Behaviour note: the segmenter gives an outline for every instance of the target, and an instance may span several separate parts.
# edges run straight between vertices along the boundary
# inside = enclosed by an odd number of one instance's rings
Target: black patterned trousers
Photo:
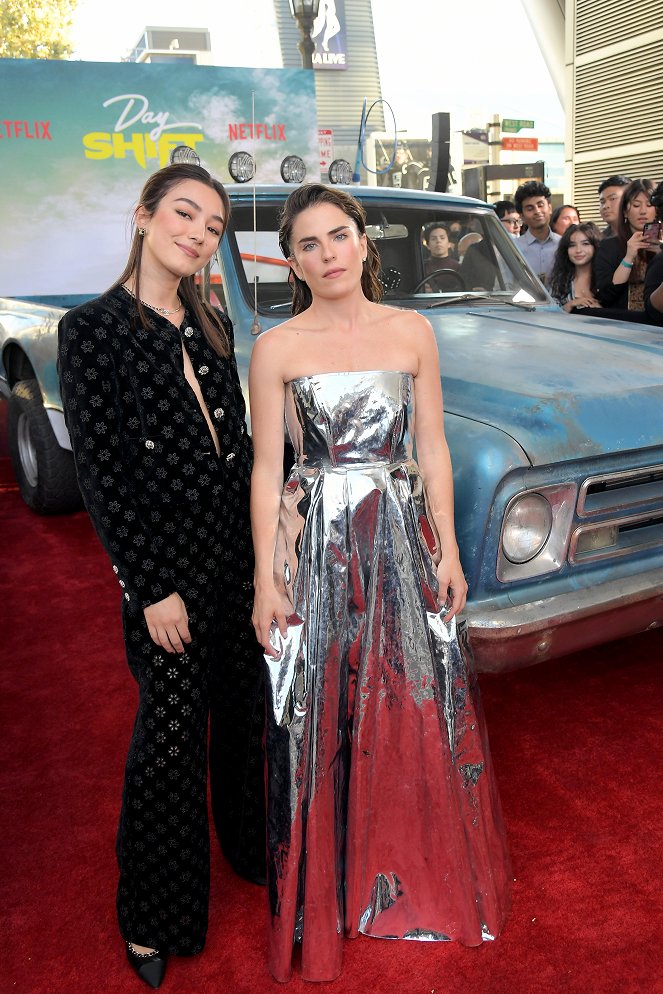
[[[207,811],[208,720],[211,713],[210,776],[215,825],[225,856],[238,871],[255,879],[264,876],[265,855],[263,733],[264,721],[263,660],[250,624],[252,585],[247,556],[248,532],[243,528],[232,548],[216,546],[218,572],[206,573],[193,555],[194,567],[178,581],[178,590],[187,608],[192,641],[182,654],[169,654],[151,641],[142,611],[138,617],[123,608],[123,627],[129,667],[138,684],[139,704],[128,756],[116,850],[120,873],[116,904],[122,938],[175,955],[198,953],[204,946],[208,916],[209,882],[209,833]],[[189,516],[184,538],[190,542],[194,530],[215,531],[209,512],[200,518]]]

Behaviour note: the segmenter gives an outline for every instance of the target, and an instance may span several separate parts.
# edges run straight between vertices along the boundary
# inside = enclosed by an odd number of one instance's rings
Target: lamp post
[[[311,36],[311,31],[314,21],[318,14],[320,0],[289,0],[291,14],[297,23],[301,37],[298,46],[301,55],[303,68],[313,69],[312,57],[315,46]]]

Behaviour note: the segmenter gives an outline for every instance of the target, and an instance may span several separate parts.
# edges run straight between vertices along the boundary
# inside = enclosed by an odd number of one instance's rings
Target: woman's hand
[[[274,656],[279,655],[270,642],[270,631],[272,625],[275,621],[283,638],[287,635],[287,618],[293,611],[292,605],[284,593],[279,592],[275,584],[266,582],[256,584],[252,620],[258,642],[262,645],[267,655]]]
[[[600,307],[600,303],[590,292],[579,295],[565,304],[563,309],[569,312],[571,312],[573,308]]]
[[[451,605],[444,618],[447,623],[453,616],[461,612],[465,606],[468,587],[459,559],[455,557],[451,559],[442,559],[437,568],[437,575],[439,586],[439,599],[442,606],[447,601],[447,591],[451,601]]]
[[[627,262],[634,263],[639,250],[643,249],[647,249],[650,244],[642,231],[635,231],[627,241],[627,249],[624,257]]]
[[[184,643],[190,643],[191,639],[188,623],[188,614],[184,603],[178,593],[175,592],[164,599],[150,605],[143,610],[150,636],[155,643],[170,653],[184,653]]]

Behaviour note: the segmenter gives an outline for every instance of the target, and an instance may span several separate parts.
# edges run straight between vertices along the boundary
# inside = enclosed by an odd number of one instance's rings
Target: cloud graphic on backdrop
[[[120,174],[105,181],[102,199],[99,194],[99,179],[92,173],[79,172],[73,184],[67,166],[61,165],[51,173],[48,193],[34,183],[40,206],[40,216],[49,222],[41,226],[38,258],[33,258],[34,233],[19,204],[12,220],[16,251],[8,255],[2,273],[2,282],[11,286],[13,295],[52,294],[98,294],[111,285],[123,269],[131,241],[133,215],[146,175],[129,177]],[[26,258],[33,262],[26,265]]]
[[[258,182],[281,182],[280,167],[285,155],[300,155],[306,163],[308,178],[317,178],[319,157],[314,90],[302,89],[301,70],[282,70],[276,75],[273,70],[256,69],[244,73],[242,98],[230,93],[221,85],[194,91],[186,102],[186,114],[197,119],[209,144],[199,146],[197,150],[209,167],[225,178],[227,174],[227,161],[232,152],[246,151],[256,159]],[[255,106],[255,135],[253,127],[252,92]],[[209,147],[214,142],[216,149]]]
[[[223,91],[217,92],[213,89],[193,93],[188,102],[189,106],[202,127],[207,138],[221,145],[228,141],[228,122],[236,120],[243,114],[242,103],[235,97]]]

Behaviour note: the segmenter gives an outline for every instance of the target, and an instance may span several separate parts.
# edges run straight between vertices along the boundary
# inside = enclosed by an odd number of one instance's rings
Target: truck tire
[[[8,436],[10,453],[20,492],[26,504],[35,512],[41,514],[52,514],[70,512],[82,508],[82,500],[77,482],[72,452],[61,448],[57,441],[42,402],[41,393],[36,379],[27,379],[16,382],[9,400],[8,419]]]

